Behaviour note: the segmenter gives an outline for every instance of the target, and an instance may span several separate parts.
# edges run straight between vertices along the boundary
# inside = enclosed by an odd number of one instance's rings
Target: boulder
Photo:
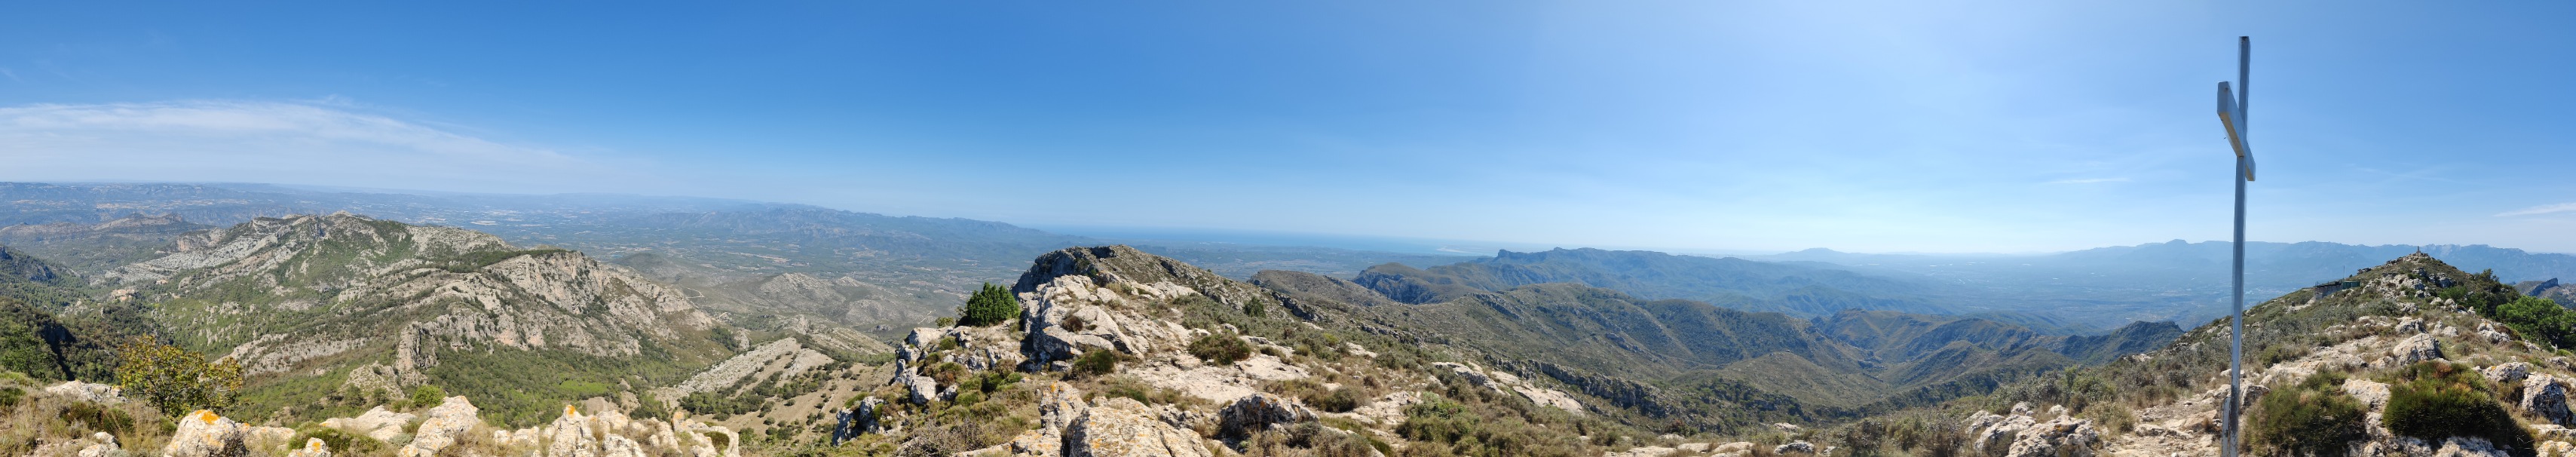
[[[364,435],[380,441],[389,440],[394,436],[402,433],[402,428],[410,423],[415,416],[408,413],[395,413],[378,406],[353,418],[330,418],[322,422],[324,426],[356,434]]]
[[[1051,382],[1038,388],[1040,420],[1041,428],[1060,430],[1070,427],[1072,422],[1090,409],[1080,391],[1063,382]]]
[[[909,394],[908,400],[917,405],[926,405],[932,401],[942,399],[942,393],[935,379],[906,371],[898,375],[897,380],[904,385]]]
[[[2544,374],[2529,375],[2523,382],[2523,396],[2516,406],[2529,414],[2546,419],[2558,425],[2576,425],[2576,415],[2572,415],[2569,408],[2566,387],[2552,376]]]
[[[2390,353],[2396,365],[2407,365],[2426,360],[2439,360],[2444,357],[2439,341],[2430,333],[2414,335],[2401,341],[2391,348]]]
[[[2500,344],[2512,340],[2511,336],[2503,331],[2491,322],[2481,322],[2478,326],[2476,332],[2478,336],[2492,343],[2496,343]]]
[[[1675,453],[1679,449],[1657,446],[1640,447],[1632,448],[1624,452],[1613,451],[1605,452],[1604,457],[1663,457],[1667,455]]]
[[[1242,397],[1222,408],[1218,413],[1221,435],[1230,439],[1239,439],[1275,426],[1312,420],[1317,416],[1311,409],[1293,400],[1265,393],[1257,393]]]
[[[1069,457],[1134,457],[1157,456],[1180,457],[1213,457],[1206,442],[1190,431],[1178,429],[1151,417],[1151,409],[1132,399],[1117,396],[1091,406],[1079,417],[1073,420],[1065,431],[1064,454]]]
[[[885,407],[886,401],[873,396],[869,396],[860,400],[853,409],[841,412],[839,426],[835,431],[833,438],[835,444],[841,441],[855,438],[866,433],[881,433],[878,419]]]
[[[77,381],[67,381],[43,389],[49,393],[91,403],[106,404],[118,404],[126,401],[121,396],[121,389],[112,385],[89,383]]]
[[[2525,377],[2536,371],[2536,367],[2528,363],[2522,362],[2510,362],[2492,366],[2481,370],[2483,375],[2489,380],[2500,383],[2514,383],[2522,381]]]
[[[651,455],[644,449],[642,445],[626,437],[614,434],[608,434],[601,439],[602,447],[601,457],[647,457]]]
[[[1816,454],[1818,450],[1816,446],[1806,441],[1791,441],[1791,442],[1773,447],[1774,454]]]
[[[2090,420],[2062,417],[2027,428],[2020,432],[2004,456],[2009,457],[2090,457],[2095,454],[2094,448],[2102,444],[2102,434],[2092,425]]]
[[[1973,448],[1982,453],[1992,454],[1999,453],[2014,445],[2022,432],[2036,425],[2036,421],[2028,415],[2014,414],[2001,416],[1984,429],[1972,432],[1970,437]]]
[[[462,396],[447,397],[442,404],[426,412],[426,417],[413,434],[413,440],[398,451],[399,457],[428,457],[438,455],[448,447],[454,445],[462,435],[481,423],[479,409]]]
[[[241,424],[208,410],[198,410],[179,419],[176,430],[161,452],[168,457],[240,457],[248,455],[245,433]]]
[[[541,439],[550,443],[544,455],[552,457],[598,457],[599,443],[590,421],[586,420],[574,407],[567,405],[564,414],[560,416],[547,427]]]
[[[2419,334],[2424,332],[2426,328],[2426,323],[2419,318],[2409,316],[2402,319],[2392,325],[2392,330],[2401,334]]]
[[[2443,440],[2440,447],[2430,454],[2434,457],[2507,457],[2513,454],[2498,449],[2486,440],[2478,438],[2469,438],[2453,437]]]
[[[327,444],[317,438],[307,438],[306,442],[301,446],[287,453],[285,457],[331,457],[332,454]]]
[[[2364,404],[2365,409],[2376,410],[2384,406],[2391,394],[2387,384],[2356,378],[2351,378],[2346,381],[2342,388],[2345,393]]]
[[[74,455],[78,457],[126,457],[130,454],[123,450],[112,435],[105,432],[96,432],[88,439],[92,444],[83,447]]]

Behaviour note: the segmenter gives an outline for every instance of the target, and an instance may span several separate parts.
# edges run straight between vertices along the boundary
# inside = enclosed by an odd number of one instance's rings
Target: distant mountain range
[[[2201,322],[2227,315],[2232,243],[2175,241],[2110,247],[2032,256],[1855,254],[1818,249],[1749,258],[1753,260],[1820,263],[1854,271],[1981,291],[1971,295],[2007,296],[2033,303],[2053,303],[2064,310],[2052,313],[2043,307],[2030,311],[2058,319],[2104,325],[2097,316],[2121,320],[2175,320],[2186,323]],[[2341,277],[2419,251],[2468,271],[2493,270],[2499,279],[2511,282],[2557,278],[2576,279],[2576,255],[2540,253],[2481,245],[2356,245],[2322,242],[2281,243],[2248,242],[2246,252],[2246,297],[2271,297]]]
[[[402,223],[459,227],[494,234],[513,244],[571,249],[641,270],[643,274],[707,298],[705,305],[722,319],[771,330],[803,319],[850,326],[888,337],[946,314],[981,283],[1012,281],[1032,256],[1066,246],[1114,242],[969,219],[888,216],[805,206],[707,198],[569,194],[563,195],[429,194],[319,190],[257,184],[110,183],[106,184],[0,183],[0,245],[20,247],[78,271],[95,272],[160,255],[156,252],[183,233],[246,222],[258,217],[348,212]],[[1244,278],[1262,269],[1285,269],[1343,275],[1386,262],[1449,263],[1471,257],[1388,253],[1324,248],[1126,240],[1147,250],[1204,265],[1220,273]],[[843,295],[776,296],[759,288],[788,275],[856,284]]]
[[[1028,257],[1065,246],[1125,243],[1238,279],[1263,270],[1302,271],[1350,280],[1396,301],[1430,303],[1470,293],[1552,282],[1575,282],[1648,299],[1690,299],[1735,309],[1817,318],[1852,309],[1969,316],[2022,325],[2046,333],[2102,332],[2138,321],[2201,322],[2225,313],[2227,243],[2168,242],[2030,256],[1857,254],[1818,249],[1773,255],[1726,258],[1590,249],[1511,252],[1483,258],[1191,241],[1106,240],[968,219],[888,216],[805,206],[705,198],[604,195],[494,195],[331,191],[256,184],[0,184],[0,243],[36,254],[76,272],[92,272],[151,257],[179,233],[242,222],[254,217],[346,211],[394,221],[475,229],[523,246],[551,246],[577,250],[684,289],[720,318],[754,327],[804,320],[849,326],[887,337],[949,311],[978,283],[1011,281]],[[2419,249],[2468,269],[2492,268],[2508,281],[2576,276],[2576,257],[2483,246],[2368,246],[2310,243],[2249,243],[2248,296],[2276,295]],[[830,295],[808,286],[786,296],[779,284],[836,283]]]

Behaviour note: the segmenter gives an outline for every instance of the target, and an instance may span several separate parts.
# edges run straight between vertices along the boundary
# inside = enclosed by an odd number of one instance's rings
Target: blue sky
[[[2230,162],[2213,111],[2214,83],[2234,77],[2235,36],[2256,37],[2253,136],[2264,173],[2253,188],[2253,240],[2484,244],[2576,253],[2576,110],[2576,6],[2563,2],[2308,2],[2245,6],[2212,2],[1793,2],[1175,1],[1169,2],[842,2],[758,5],[571,3],[539,6],[456,2],[176,4],[15,3],[0,20],[0,181],[232,181],[485,192],[604,192],[749,198],[894,214],[966,217],[1034,225],[1246,230],[1663,249],[2030,252],[2227,236]]]

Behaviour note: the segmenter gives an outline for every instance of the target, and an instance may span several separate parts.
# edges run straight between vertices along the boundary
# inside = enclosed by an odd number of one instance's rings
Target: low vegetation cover
[[[1217,364],[1231,364],[1249,357],[1254,350],[1238,336],[1212,332],[1193,341],[1187,348],[1191,354],[1208,363]]]
[[[2533,446],[2533,437],[2499,404],[2497,391],[2473,368],[2465,365],[2436,361],[2425,361],[2398,371],[2382,422],[2393,433],[2437,442],[2450,437],[2481,437],[2501,449],[2528,456]]]
[[[2248,413],[2246,442],[2255,455],[2283,457],[2342,457],[2348,454],[2349,443],[2366,438],[2365,407],[2341,389],[2349,375],[2334,370],[2315,374],[2295,384],[2273,387]]]

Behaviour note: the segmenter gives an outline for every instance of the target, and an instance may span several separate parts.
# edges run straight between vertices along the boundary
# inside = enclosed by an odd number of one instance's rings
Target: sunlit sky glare
[[[2564,2],[2267,2],[1351,1],[616,3],[321,2],[13,3],[0,18],[0,181],[217,181],[511,193],[600,192],[745,198],[892,214],[974,218],[1033,225],[1248,230],[1665,249],[2032,252],[2228,236],[2231,162],[2214,111],[2215,83],[2235,78],[2236,36],[2254,36],[2251,131],[2262,173],[2252,187],[2252,240],[2483,244],[2576,253],[2576,4]]]

